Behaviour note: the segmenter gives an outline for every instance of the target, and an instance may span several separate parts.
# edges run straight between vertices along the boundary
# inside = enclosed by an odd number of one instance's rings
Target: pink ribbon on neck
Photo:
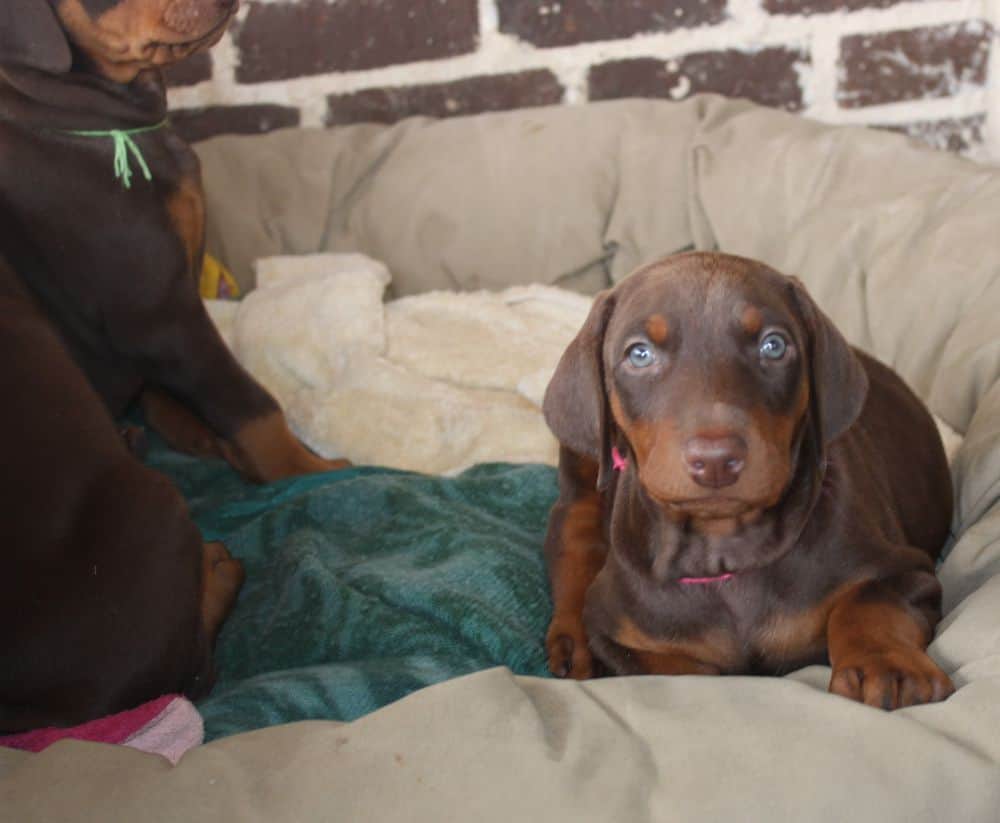
[[[611,452],[613,469],[616,471],[624,471],[628,464],[627,459],[623,457],[617,447],[613,447]]]
[[[682,577],[677,579],[677,582],[682,585],[696,585],[727,581],[734,577],[734,573],[726,573],[721,575],[709,577]]]

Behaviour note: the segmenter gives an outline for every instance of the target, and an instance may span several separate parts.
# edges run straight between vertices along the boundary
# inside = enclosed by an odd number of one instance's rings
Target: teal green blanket
[[[181,456],[156,443],[146,462],[170,476],[182,491],[207,539],[221,539],[246,566],[247,580],[236,607],[220,636],[216,659],[220,675],[213,693],[200,704],[208,740],[279,723],[305,719],[351,720],[431,683],[502,664],[521,674],[547,675],[542,643],[551,608],[541,549],[548,510],[556,496],[555,471],[545,466],[480,465],[452,479],[374,468],[359,468],[259,487],[246,484],[224,464]]]

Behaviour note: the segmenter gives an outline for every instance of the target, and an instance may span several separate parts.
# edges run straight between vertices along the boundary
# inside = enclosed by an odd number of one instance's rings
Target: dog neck
[[[88,130],[133,129],[154,125],[164,120],[167,107],[165,85],[160,70],[143,71],[129,84],[115,83],[97,75],[75,71],[64,74],[51,74],[31,69],[0,65],[0,119],[33,129]]]
[[[680,515],[656,501],[643,489],[637,473],[620,453],[612,456],[617,471],[609,535],[611,548],[625,562],[652,577],[657,583],[718,582],[774,563],[794,548],[813,513],[823,485],[824,470],[817,470],[811,454],[800,460],[804,438],[799,438],[796,446],[795,473],[781,500],[772,508],[750,510],[737,516],[707,519]]]

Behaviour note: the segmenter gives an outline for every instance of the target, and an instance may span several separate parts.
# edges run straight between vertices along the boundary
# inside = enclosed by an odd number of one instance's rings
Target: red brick
[[[300,0],[296,2],[250,2],[246,20],[236,29],[235,40],[241,56],[235,78],[243,83],[279,80],[323,73],[353,71],[429,59],[448,57],[473,51],[478,45],[478,9],[475,0]]]
[[[500,30],[540,47],[556,47],[586,42],[627,38],[639,33],[666,32],[719,22],[726,18],[726,0],[674,0],[668,4],[660,0],[498,0]]]
[[[842,108],[854,108],[910,100],[949,97],[961,90],[963,86],[982,86],[985,82],[992,31],[989,25],[979,20],[961,23],[842,38],[839,59],[837,101]]]
[[[191,143],[221,134],[256,134],[268,132],[280,128],[299,126],[301,113],[295,108],[266,104],[257,105],[217,106],[202,108],[178,109],[170,112],[170,122],[181,136]]]
[[[932,121],[920,121],[899,125],[877,126],[887,130],[905,134],[918,140],[933,148],[957,152],[965,152],[972,148],[983,145],[986,114],[981,114],[963,118],[956,118]]]
[[[201,52],[181,62],[165,68],[164,73],[167,85],[172,87],[193,85],[211,78],[213,66],[211,55],[207,52]]]
[[[548,69],[512,74],[476,77],[445,83],[403,87],[368,89],[353,93],[328,96],[327,125],[336,125],[361,122],[392,123],[409,116],[420,115],[444,117],[560,103],[565,89]]]
[[[598,100],[628,97],[652,97],[680,100],[699,92],[712,92],[735,98],[746,98],[761,104],[793,111],[801,109],[803,105],[801,88],[796,65],[809,63],[809,54],[797,49],[775,47],[753,52],[731,50],[694,53],[669,61],[646,58],[613,61],[591,67],[588,78],[590,99]]]
[[[766,11],[775,15],[808,15],[861,10],[867,8],[888,8],[904,0],[764,0],[763,5]]]

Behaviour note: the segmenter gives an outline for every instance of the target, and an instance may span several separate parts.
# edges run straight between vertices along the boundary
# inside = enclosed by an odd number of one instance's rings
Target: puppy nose
[[[683,459],[688,472],[698,485],[709,488],[721,488],[734,484],[745,466],[748,448],[744,439],[736,434],[716,437],[696,436],[687,441],[683,449]]]

